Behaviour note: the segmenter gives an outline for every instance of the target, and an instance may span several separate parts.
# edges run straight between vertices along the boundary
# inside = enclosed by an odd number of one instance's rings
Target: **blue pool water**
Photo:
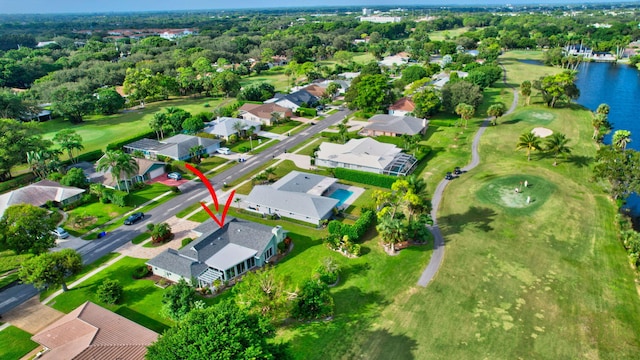
[[[339,188],[329,195],[330,198],[333,198],[339,200],[338,204],[335,206],[339,207],[354,193],[351,191]]]

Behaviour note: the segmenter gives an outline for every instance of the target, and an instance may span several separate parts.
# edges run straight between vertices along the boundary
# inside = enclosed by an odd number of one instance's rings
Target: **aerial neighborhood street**
[[[201,0],[138,2],[23,1],[4,4],[0,14],[0,359],[303,359],[637,359],[640,352],[640,298],[638,290],[640,259],[640,152],[636,104],[640,96],[640,6],[636,3],[527,4],[522,0],[506,5],[386,5],[371,7],[286,2],[275,4],[212,4]]]

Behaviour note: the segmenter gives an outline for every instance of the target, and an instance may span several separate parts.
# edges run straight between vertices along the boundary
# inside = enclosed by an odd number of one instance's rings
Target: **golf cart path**
[[[432,205],[431,216],[433,220],[433,225],[428,227],[434,238],[434,249],[428,265],[422,273],[418,283],[419,286],[426,287],[435,276],[443,261],[445,250],[445,242],[437,222],[437,212],[445,189],[450,180],[443,179],[437,186],[432,198]],[[478,150],[480,139],[490,122],[491,117],[487,117],[482,123],[474,138],[472,145],[472,159],[470,163],[461,169],[464,173],[476,167],[480,162]],[[513,90],[514,97],[511,105],[505,115],[512,113],[515,109],[518,103],[518,93],[516,89]],[[506,74],[503,80],[506,85]]]

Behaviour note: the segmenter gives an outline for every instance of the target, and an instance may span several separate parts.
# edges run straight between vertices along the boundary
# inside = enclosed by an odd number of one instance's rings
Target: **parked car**
[[[448,180],[452,180],[453,178],[453,176],[451,172],[447,172],[445,176],[445,179]]]
[[[141,212],[137,212],[132,214],[124,221],[125,226],[126,225],[131,225],[143,219],[144,219],[144,214]]]
[[[58,227],[52,231],[52,234],[56,236],[59,239],[65,239],[69,237],[70,235],[66,230],[61,227]]]
[[[231,151],[229,148],[225,147],[221,147],[216,150],[219,154],[223,154],[228,155],[232,152]]]
[[[461,167],[455,167],[454,170],[453,174],[454,173],[456,175],[460,175],[462,172],[460,168]]]
[[[180,173],[176,172],[172,172],[167,175],[167,177],[170,179],[176,180],[180,180],[182,179],[182,175]]]

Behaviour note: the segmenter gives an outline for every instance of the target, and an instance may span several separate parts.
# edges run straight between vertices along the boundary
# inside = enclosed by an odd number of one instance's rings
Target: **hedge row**
[[[334,174],[336,178],[360,183],[375,186],[391,189],[392,184],[398,179],[398,177],[387,175],[378,174],[342,168],[334,168]]]
[[[114,142],[108,144],[106,149],[111,151],[116,150],[122,150],[123,146],[135,141],[140,140],[144,138],[155,138],[156,136],[156,132],[151,130],[147,132],[133,137],[118,141]]]
[[[337,235],[340,240],[346,235],[352,241],[358,241],[366,232],[373,223],[375,218],[375,213],[371,210],[365,210],[361,215],[359,219],[352,225],[345,224],[335,220],[330,221],[327,228],[330,235]]]
[[[35,175],[33,173],[29,172],[9,180],[0,183],[0,194],[20,187],[29,184],[35,179]]]
[[[300,107],[295,111],[298,113],[298,116],[307,117],[316,117],[317,115],[317,111],[316,109]]]

